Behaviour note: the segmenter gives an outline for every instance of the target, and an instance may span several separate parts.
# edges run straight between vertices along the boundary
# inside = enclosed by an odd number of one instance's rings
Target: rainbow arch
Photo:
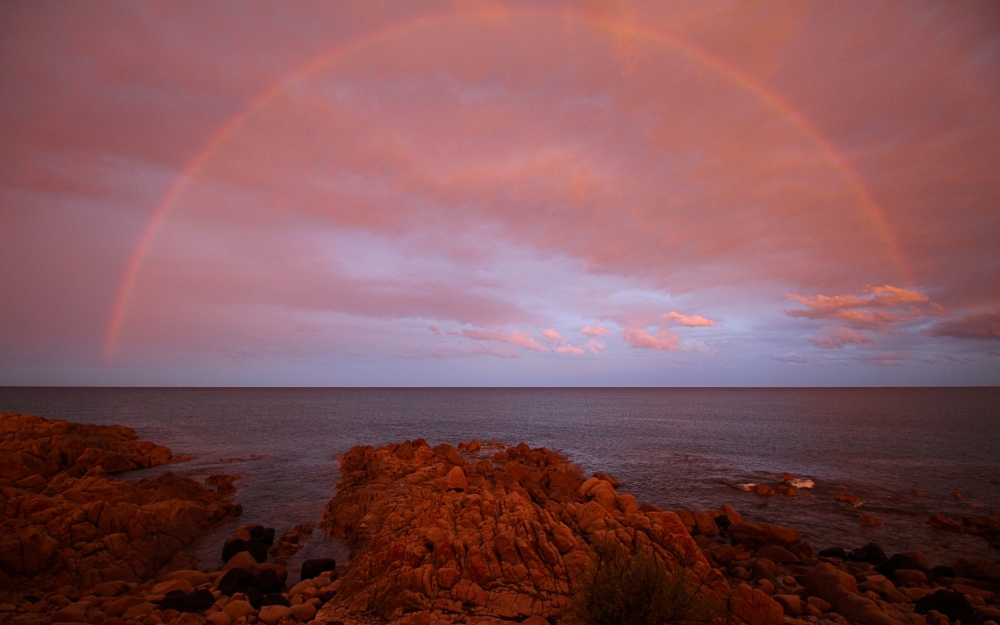
[[[758,81],[712,55],[683,41],[650,28],[609,18],[585,15],[566,10],[501,8],[423,17],[358,38],[312,60],[272,86],[223,124],[191,159],[160,201],[131,256],[115,299],[104,342],[104,356],[107,361],[113,357],[121,332],[130,299],[144,260],[156,237],[179,198],[214,154],[246,123],[294,84],[355,51],[401,34],[432,25],[461,20],[503,20],[513,17],[542,17],[555,18],[605,31],[622,38],[641,38],[676,52],[724,77],[752,94],[787,120],[820,151],[842,177],[857,199],[865,217],[884,243],[894,264],[907,284],[913,284],[912,276],[899,243],[883,210],[876,202],[851,166],[835,147],[803,116],[786,101]]]

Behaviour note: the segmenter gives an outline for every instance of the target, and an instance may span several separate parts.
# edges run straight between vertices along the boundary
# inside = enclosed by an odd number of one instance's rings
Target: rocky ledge
[[[124,482],[108,475],[126,470],[161,465],[176,461],[169,449],[138,439],[134,430],[121,426],[85,425],[22,414],[0,414],[0,597],[0,621],[10,621],[30,603],[38,618],[28,617],[28,622],[50,622],[45,614],[61,604],[70,604],[84,592],[114,594],[154,577],[159,571],[186,564],[181,551],[213,526],[238,514],[239,506],[231,503],[232,476],[212,476],[213,489],[167,471],[155,478]],[[39,601],[43,597],[59,597],[51,602]]]

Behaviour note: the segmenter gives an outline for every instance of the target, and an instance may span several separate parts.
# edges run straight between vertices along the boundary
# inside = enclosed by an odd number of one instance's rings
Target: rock
[[[737,559],[737,555],[735,550],[731,545],[723,544],[710,549],[710,552],[714,560],[721,565],[725,565]]]
[[[261,593],[266,594],[280,591],[283,585],[279,580],[276,572],[272,569],[268,568],[264,568],[254,575],[254,581],[252,585],[258,589]]]
[[[868,543],[862,547],[852,550],[848,555],[847,559],[851,561],[866,562],[876,566],[880,565],[888,561],[888,559],[881,547],[874,543]]]
[[[172,579],[154,585],[150,591],[151,594],[158,595],[165,595],[165,594],[177,591],[183,593],[189,593],[194,591],[193,586],[185,580],[181,579]]]
[[[279,592],[271,592],[264,595],[261,601],[261,606],[276,605],[291,607],[289,599]]]
[[[468,487],[468,482],[464,472],[460,466],[454,466],[447,474],[444,481],[444,486],[445,490],[458,490],[465,491]]]
[[[928,577],[923,571],[915,569],[898,569],[894,571],[894,578],[901,582],[913,585],[914,584],[924,584],[928,583]]]
[[[181,591],[174,591],[166,595],[159,605],[159,609],[164,611],[172,609],[181,612],[193,612],[206,610],[212,606],[215,600],[211,592],[206,589],[200,589],[189,593],[185,593]]]
[[[820,557],[833,558],[838,558],[842,560],[847,560],[848,554],[844,548],[840,547],[832,547],[820,551],[817,555]]]
[[[157,609],[157,606],[150,602],[144,602],[132,606],[122,614],[121,619],[125,621],[130,620],[143,618]]]
[[[278,583],[282,585],[286,583],[288,576],[288,571],[286,567],[282,565],[270,563],[263,563],[255,566],[252,570],[253,573],[258,576],[265,570],[269,570],[273,571],[278,582]]]
[[[639,551],[661,562],[672,575],[686,574],[699,590],[699,602],[714,600],[725,606],[730,587],[721,573],[711,568],[675,513],[640,507],[632,496],[616,494],[611,483],[597,478],[588,484],[578,469],[545,448],[508,447],[493,453],[493,461],[472,460],[460,468],[468,484],[460,490],[447,487],[454,468],[437,455],[429,459],[402,451],[406,446],[388,445],[382,448],[356,447],[340,457],[342,481],[319,523],[327,534],[341,538],[350,546],[353,558],[339,569],[337,579],[321,597],[325,604],[314,618],[322,622],[364,612],[401,625],[426,618],[428,623],[452,623],[473,614],[484,623],[520,622],[534,615],[555,623],[566,613],[594,570],[594,561],[618,552],[631,559]],[[293,602],[307,603],[320,592],[307,578],[289,592]]]
[[[840,570],[828,563],[821,563],[816,566],[807,574],[804,584],[807,591],[811,594],[822,599],[832,605],[836,605],[841,598],[847,594],[856,593],[858,589],[857,580],[847,572]]]
[[[290,618],[293,614],[292,609],[288,607],[277,605],[268,605],[261,608],[257,615],[258,621],[270,625],[277,625],[283,619]]]
[[[797,564],[801,560],[796,555],[783,547],[776,545],[767,545],[758,550],[754,555],[758,558],[765,558],[781,564]]]
[[[721,533],[713,517],[704,512],[694,512],[695,525],[700,535],[711,536]]]
[[[900,625],[897,621],[881,610],[875,602],[855,594],[848,594],[841,598],[836,606],[837,613],[859,625]]]
[[[797,595],[773,595],[772,598],[779,603],[782,607],[785,615],[790,616],[801,616],[804,610],[802,598]]]
[[[249,602],[242,600],[232,600],[225,605],[223,611],[234,621],[242,617],[254,616],[258,613]]]
[[[759,590],[752,589],[748,584],[738,584],[733,589],[729,599],[728,608],[728,624],[733,625],[782,625],[784,621],[782,605]]]
[[[244,540],[239,538],[234,538],[227,541],[222,550],[222,560],[226,562],[230,561],[233,557],[242,552],[246,552],[255,559],[255,564],[266,560],[268,552],[268,546],[258,539],[252,538],[248,540]]]
[[[211,577],[207,574],[197,570],[179,570],[165,574],[162,579],[165,580],[185,580],[192,588],[192,589],[207,583],[211,583]]]
[[[231,625],[233,619],[225,611],[220,611],[205,617],[205,621],[210,625]]]
[[[317,612],[317,610],[315,606],[309,603],[304,603],[291,608],[294,617],[300,621],[307,622],[313,619]]]
[[[146,441],[138,441],[134,430],[120,426],[99,426],[49,420],[30,415],[0,414],[0,487],[15,481],[17,487],[5,492],[0,501],[8,533],[0,535],[0,585],[13,584],[26,590],[52,590],[63,585],[83,591],[101,585],[100,596],[122,593],[120,584],[134,584],[151,579],[159,569],[175,567],[181,551],[213,526],[238,512],[239,506],[194,481],[165,472],[159,476],[122,483],[108,474],[138,467],[153,467],[173,460],[169,450]]]
[[[735,541],[752,548],[773,544],[787,548],[791,547],[800,541],[802,537],[798,530],[791,527],[780,526],[764,523],[741,522],[735,523],[728,528],[729,533]]]
[[[855,507],[859,506],[863,503],[861,498],[847,492],[838,492],[834,498],[838,501],[849,504]]]
[[[864,526],[871,527],[876,527],[884,525],[884,523],[872,515],[868,514],[863,514],[859,519],[859,523]]]
[[[830,603],[819,597],[813,596],[807,599],[808,604],[818,609],[822,613],[826,613],[832,611],[833,607]]]
[[[336,561],[332,558],[323,558],[321,559],[310,559],[303,562],[301,570],[301,580],[311,579],[318,576],[322,573],[328,571],[334,571],[336,567]]]
[[[728,504],[722,504],[722,511],[729,521],[731,525],[744,522],[741,516],[734,508]]]
[[[522,625],[550,625],[549,621],[539,616],[535,615],[529,617],[520,623]]]
[[[258,562],[248,551],[242,551],[233,555],[225,564],[222,568],[223,571],[228,571],[237,568],[251,570],[257,566]]]
[[[616,479],[606,472],[599,471],[594,473],[594,478],[608,483],[614,488],[619,488],[623,483]]]
[[[228,570],[219,580],[217,584],[217,589],[225,595],[230,596],[238,592],[245,592],[245,589],[255,586],[256,581],[256,577],[250,570],[240,567],[235,567]]]

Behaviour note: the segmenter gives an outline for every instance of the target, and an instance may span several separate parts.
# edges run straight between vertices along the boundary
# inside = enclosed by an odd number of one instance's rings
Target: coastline
[[[940,611],[919,613],[920,603],[940,590],[965,599],[950,621],[995,621],[1000,566],[988,561],[955,562],[950,571],[929,567],[926,554],[894,554],[892,559],[872,548],[816,554],[795,529],[744,521],[733,508],[675,514],[617,493],[614,478],[605,474],[588,478],[567,459],[549,450],[491,445],[428,446],[420,440],[378,448],[356,447],[340,458],[342,481],[321,522],[325,531],[349,541],[353,559],[296,584],[274,559],[284,560],[307,531],[293,527],[258,556],[273,562],[232,561],[248,551],[235,552],[222,570],[196,572],[182,548],[237,513],[231,476],[211,476],[213,489],[173,475],[124,484],[106,474],[142,466],[157,466],[175,460],[165,448],[136,441],[135,432],[120,426],[86,426],[4,414],[3,489],[6,523],[1,543],[7,586],[19,591],[3,598],[0,623],[93,622],[109,623],[204,622],[240,621],[311,622],[317,615],[303,604],[319,609],[320,621],[380,622],[367,613],[401,623],[524,622],[531,618],[568,623],[575,617],[572,598],[582,591],[594,553],[616,535],[616,548],[634,553],[643,544],[661,561],[691,571],[723,611],[709,620],[732,623],[844,622],[915,625],[943,625]],[[101,515],[85,521],[97,502],[171,510],[172,514],[147,514],[143,533],[160,537],[157,549],[138,550],[129,532],[105,532],[88,554],[69,532],[57,548],[43,538],[52,530],[60,537],[58,516],[69,529],[86,522],[101,532]],[[219,589],[224,576],[237,568],[259,578],[268,569],[281,584],[266,587],[290,605],[267,608],[233,596],[254,586],[235,587],[228,596]],[[441,563],[437,539],[418,549],[443,517],[441,502],[446,500],[458,511],[475,509],[480,521],[461,531],[455,525]],[[417,544],[405,563],[373,577],[371,562],[388,562],[384,548],[387,543]],[[201,597],[200,609],[184,612],[161,605],[170,592]],[[406,523],[384,524],[390,510],[424,510]],[[229,542],[250,540],[266,528],[240,526]],[[144,568],[112,568],[143,553],[150,555]],[[382,587],[395,599],[372,607],[371,590]],[[76,557],[90,573],[65,574]],[[989,522],[950,528],[991,532]],[[52,502],[43,510],[59,509],[46,521],[33,507]],[[50,461],[12,463],[19,454]],[[237,601],[252,609],[233,618]],[[12,555],[14,540],[21,551],[20,568]],[[59,446],[73,453],[51,454],[55,437]],[[115,525],[110,514],[106,529],[124,529]]]

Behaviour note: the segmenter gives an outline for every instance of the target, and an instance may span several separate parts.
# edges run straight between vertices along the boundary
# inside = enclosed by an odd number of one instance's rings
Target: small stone
[[[158,608],[157,606],[150,602],[144,602],[135,605],[126,610],[120,618],[124,621],[133,619],[137,620],[148,615]]]

